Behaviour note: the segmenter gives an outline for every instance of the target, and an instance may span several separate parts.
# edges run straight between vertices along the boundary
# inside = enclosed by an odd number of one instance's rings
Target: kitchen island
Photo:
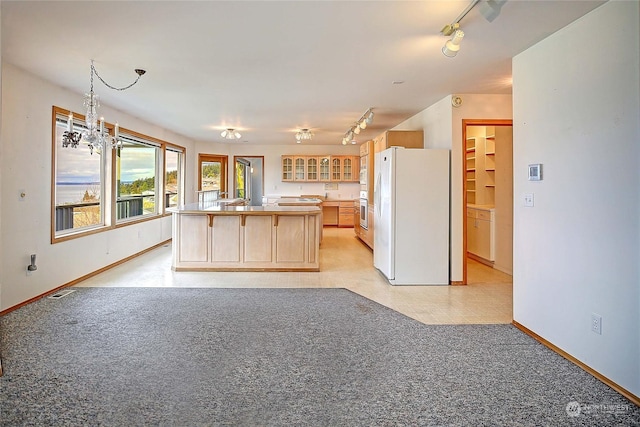
[[[319,271],[319,251],[321,223],[321,209],[316,206],[233,206],[221,203],[192,203],[179,208],[172,209],[172,270],[180,271]]]

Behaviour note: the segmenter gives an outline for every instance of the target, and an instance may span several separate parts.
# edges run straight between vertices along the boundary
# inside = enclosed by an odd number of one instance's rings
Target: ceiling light
[[[344,135],[342,141],[342,145],[347,145],[348,143],[355,144],[354,135],[357,135],[369,125],[372,123],[374,114],[372,110],[374,108],[371,107],[365,111],[365,112],[356,122]]]
[[[305,128],[306,129],[301,129],[295,134],[296,142],[300,144],[302,140],[310,140],[312,139],[314,135],[310,130]]]
[[[454,33],[451,39],[447,41],[442,49],[443,54],[448,57],[455,57],[460,49],[460,44],[464,36],[464,32],[458,28]]]
[[[142,69],[134,69],[137,76],[134,82],[127,86],[120,88],[109,85],[106,81],[99,76],[92,60],[90,71],[90,92],[85,94],[84,106],[86,107],[85,122],[86,129],[81,133],[73,131],[73,112],[69,113],[67,125],[67,131],[63,132],[62,146],[76,148],[81,141],[85,141],[88,145],[92,155],[94,150],[100,155],[104,149],[111,148],[122,148],[122,142],[119,138],[119,127],[116,122],[113,136],[105,132],[104,119],[103,117],[98,118],[99,97],[94,92],[93,84],[94,80],[94,74],[107,87],[114,90],[121,91],[128,89],[137,83],[140,77],[147,72]]]
[[[367,125],[369,125],[373,122],[374,112],[372,111],[371,110],[369,114],[366,118],[365,121]]]
[[[232,140],[239,139],[242,137],[240,133],[234,129],[233,128],[229,128],[221,132],[221,136],[226,139]]]

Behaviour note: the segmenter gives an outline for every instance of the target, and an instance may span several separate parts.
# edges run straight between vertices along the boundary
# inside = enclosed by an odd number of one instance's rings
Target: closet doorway
[[[513,254],[513,149],[512,120],[491,120],[465,119],[463,123],[463,208],[463,283],[476,282],[477,278],[469,276],[469,272],[479,269],[468,269],[468,263],[480,263],[512,276]]]

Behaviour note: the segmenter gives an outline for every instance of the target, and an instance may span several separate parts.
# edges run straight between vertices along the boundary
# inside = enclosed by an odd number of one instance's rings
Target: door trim
[[[467,276],[467,216],[466,212],[467,206],[467,194],[466,171],[466,146],[467,126],[513,126],[513,119],[462,119],[462,154],[461,158],[462,164],[462,191],[463,195],[462,212],[462,221],[463,225],[462,229],[463,241],[463,274],[462,283],[456,282],[456,284],[464,285],[468,285]]]

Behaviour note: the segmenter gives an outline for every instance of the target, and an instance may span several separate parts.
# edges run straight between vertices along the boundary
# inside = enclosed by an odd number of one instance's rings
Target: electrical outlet
[[[601,335],[602,333],[602,316],[598,315],[599,314],[592,313],[591,316],[591,331]]]

